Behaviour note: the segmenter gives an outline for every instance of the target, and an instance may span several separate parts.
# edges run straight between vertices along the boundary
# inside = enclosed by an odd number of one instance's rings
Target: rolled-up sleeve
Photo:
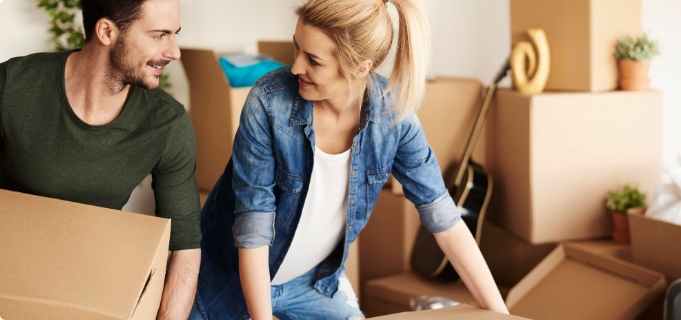
[[[234,212],[237,216],[232,228],[235,246],[242,248],[256,248],[272,244],[274,239],[275,197],[273,193],[274,181],[274,169],[275,163],[272,142],[272,131],[266,107],[266,92],[256,83],[249,93],[242,111],[238,130],[235,137],[232,156],[233,166],[233,176],[232,185],[236,196]]]
[[[461,218],[461,214],[445,187],[440,168],[433,152],[427,142],[419,121],[414,114],[401,122],[400,139],[393,166],[393,175],[403,186],[405,197],[415,205],[423,225],[430,233],[439,233],[447,230],[456,224]]]

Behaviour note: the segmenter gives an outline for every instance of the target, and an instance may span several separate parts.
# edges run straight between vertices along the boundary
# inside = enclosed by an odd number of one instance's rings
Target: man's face
[[[120,34],[110,53],[111,77],[125,85],[130,84],[152,90],[158,88],[163,66],[167,65],[170,61],[180,59],[180,53],[175,37],[180,29],[179,4],[177,0],[146,0],[142,6],[142,13],[141,18],[133,22],[126,31]]]

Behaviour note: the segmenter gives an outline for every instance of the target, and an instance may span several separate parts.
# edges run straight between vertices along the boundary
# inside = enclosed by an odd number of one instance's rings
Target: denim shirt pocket
[[[373,209],[379,195],[384,185],[387,181],[390,174],[391,162],[388,166],[381,168],[369,170],[366,171],[367,179],[367,214],[369,214]]]
[[[277,165],[274,176],[275,182],[274,194],[276,202],[276,220],[283,223],[287,221],[295,210],[298,199],[303,186],[303,178],[290,174]]]

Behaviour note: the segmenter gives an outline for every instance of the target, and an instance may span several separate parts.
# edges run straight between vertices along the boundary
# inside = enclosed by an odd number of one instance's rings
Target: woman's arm
[[[238,248],[239,258],[239,266],[240,278],[244,295],[248,309],[253,320],[272,319],[272,312],[270,286],[270,277],[268,263],[269,246],[264,246],[254,249]]]
[[[454,267],[464,283],[481,307],[487,309],[507,314],[509,313],[485,261],[471,233],[463,222],[460,221],[444,232],[434,233],[437,243]]]

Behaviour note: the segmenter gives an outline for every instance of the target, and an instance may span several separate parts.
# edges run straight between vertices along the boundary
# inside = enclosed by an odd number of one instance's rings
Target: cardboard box
[[[197,162],[196,179],[200,190],[207,192],[211,190],[223,172],[231,156],[232,144],[239,122],[240,114],[249,91],[250,87],[232,89],[218,61],[218,57],[214,50],[181,48],[181,61],[188,79],[190,94],[190,115],[196,135],[197,145]],[[259,51],[274,57],[285,63],[292,63],[293,55],[293,46],[291,41],[279,42],[268,41],[259,43]]]
[[[512,314],[535,319],[633,319],[639,314],[665,290],[665,280],[662,274],[622,260],[604,253],[599,253],[581,248],[571,244],[563,244],[557,248],[510,291],[506,300],[506,304]]]
[[[545,244],[531,244],[517,237],[506,230],[486,220],[482,226],[480,249],[493,276],[497,284],[502,286],[513,287],[549,254],[556,248],[557,244],[553,243]]]
[[[613,52],[618,38],[625,36],[639,36],[641,32],[641,0],[512,0],[510,4],[511,20],[511,44],[521,41],[529,41],[525,31],[530,28],[542,28],[546,32],[550,53],[550,72],[546,88],[548,90],[587,91],[607,91],[617,89],[618,70]]]
[[[0,288],[0,318],[12,319],[155,319],[160,304],[166,269],[170,231],[170,220],[151,216],[130,213],[13,192],[0,190]]]
[[[463,155],[481,108],[481,101],[482,85],[478,80],[443,77],[438,77],[427,82],[424,101],[417,114],[428,142],[436,157],[443,173],[447,176],[453,175],[458,168],[456,165]],[[485,131],[484,127],[473,154],[472,159],[484,165],[485,159]],[[391,183],[396,194],[403,194],[401,186],[395,179],[391,177]],[[454,182],[445,181],[448,186]]]
[[[481,319],[492,320],[515,320],[526,319],[516,316],[503,314],[492,311],[482,309],[465,304],[461,304],[456,306],[433,310],[429,310],[412,312],[406,312],[371,318],[369,319],[386,320],[443,320],[447,319],[470,320],[477,320]]]
[[[400,273],[410,271],[410,256],[418,230],[421,224],[415,206],[403,196],[394,194],[390,189],[383,189],[380,194],[366,226],[360,234],[360,248],[359,252],[360,270],[360,279],[362,284],[369,280]]]
[[[681,278],[681,226],[645,216],[640,213],[630,213],[629,218],[632,254],[634,262],[641,265],[665,274],[669,282]]]
[[[411,311],[410,304],[410,298],[424,295],[442,297],[462,303],[467,303],[473,305],[478,305],[475,299],[469,292],[465,285],[460,281],[448,283],[429,280],[410,272],[407,272],[399,274],[372,280],[365,283],[365,288],[362,307],[363,312],[369,317],[389,314],[401,312]]]
[[[644,191],[650,190],[660,182],[659,165],[662,161],[662,94],[658,92],[548,93],[537,95],[526,95],[506,89],[498,91],[488,119],[487,168],[494,178],[495,185],[487,216],[516,235],[534,244],[603,237],[611,234],[611,221],[605,207],[605,197],[609,191],[626,183],[634,184]]]

